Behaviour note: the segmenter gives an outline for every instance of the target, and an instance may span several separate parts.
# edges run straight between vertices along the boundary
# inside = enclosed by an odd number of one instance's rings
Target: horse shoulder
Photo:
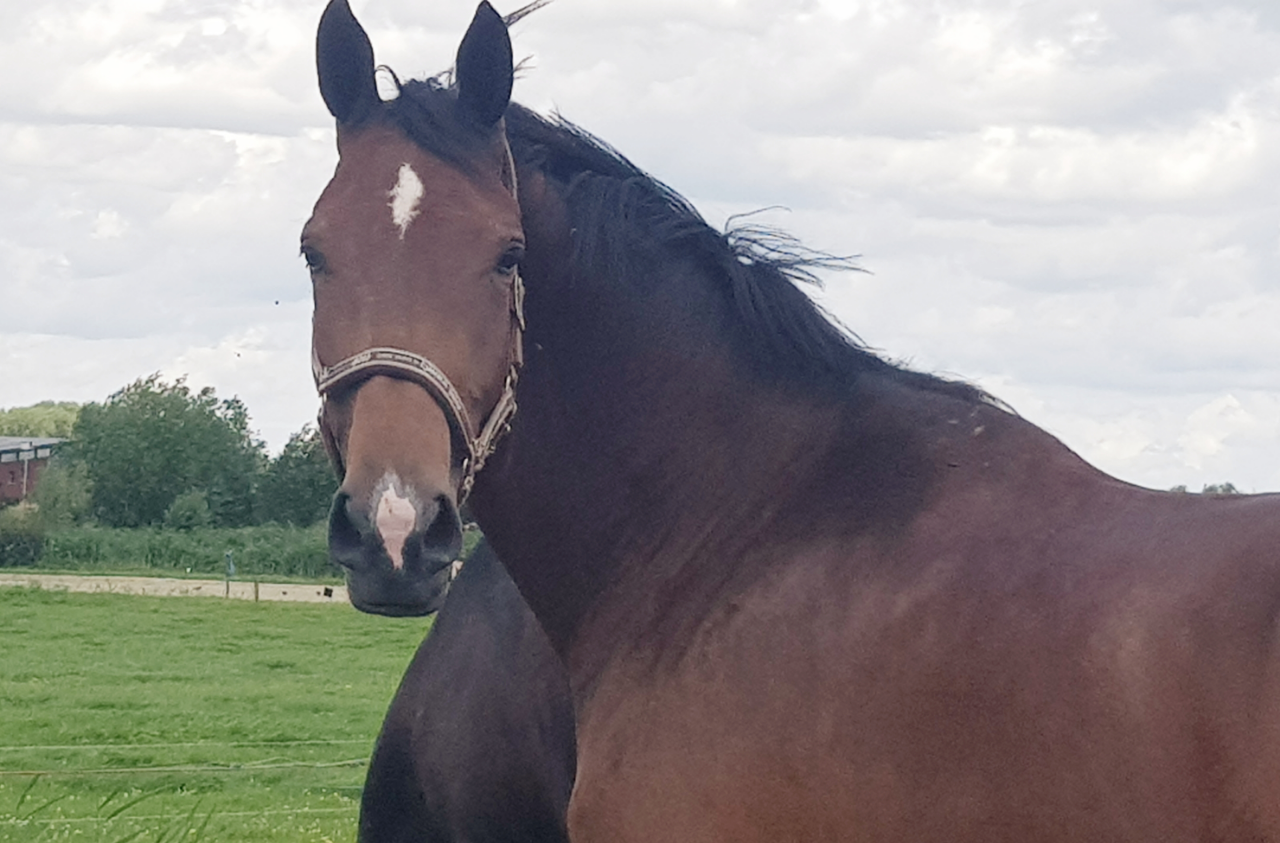
[[[1105,476],[1039,429],[994,407],[929,401],[935,412],[914,433],[932,477],[909,521],[889,521],[844,534],[826,531],[801,544],[778,549],[768,573],[709,612],[672,660],[625,659],[607,669],[584,708],[579,731],[582,771],[571,814],[571,830],[582,829],[583,839],[649,839],[670,821],[699,840],[837,837],[834,824],[890,839],[911,829],[915,839],[984,839],[995,821],[1023,839],[1089,839],[1078,817],[1092,817],[1099,835],[1113,828],[1139,828],[1146,839],[1191,840],[1203,816],[1232,817],[1232,805],[1247,805],[1258,828],[1280,828],[1280,817],[1267,796],[1280,784],[1280,773],[1255,743],[1261,738],[1280,750],[1280,677],[1277,673],[1275,622],[1280,598],[1280,497],[1227,502],[1142,489]],[[715,795],[735,788],[751,795],[720,806]],[[1227,767],[1243,771],[1229,783],[1213,778]],[[1055,822],[1075,821],[1072,838],[1059,835]],[[662,794],[653,800],[618,799],[636,791]],[[1082,779],[1082,764],[1099,773]]]

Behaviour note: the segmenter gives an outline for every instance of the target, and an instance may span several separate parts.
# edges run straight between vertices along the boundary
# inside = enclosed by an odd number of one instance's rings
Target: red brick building
[[[0,504],[24,500],[34,491],[40,474],[47,465],[57,445],[65,440],[54,438],[0,436]]]

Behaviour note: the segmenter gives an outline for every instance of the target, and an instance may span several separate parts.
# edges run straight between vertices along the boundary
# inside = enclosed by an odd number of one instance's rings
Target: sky
[[[1229,482],[1246,491],[1280,491],[1280,2],[1231,0],[557,0],[514,28],[515,53],[528,62],[514,98],[542,112],[559,111],[691,199],[714,225],[751,211],[821,250],[858,256],[867,272],[832,275],[815,295],[836,318],[886,357],[983,386],[1096,465],[1123,479],[1155,488]],[[152,371],[246,401],[256,433],[276,452],[318,409],[309,371],[310,288],[297,246],[299,231],[336,162],[333,126],[316,88],[313,50],[319,0],[39,0],[0,5],[0,409],[47,400],[96,401]],[[353,0],[377,57],[406,79],[448,68],[475,6],[465,0]]]

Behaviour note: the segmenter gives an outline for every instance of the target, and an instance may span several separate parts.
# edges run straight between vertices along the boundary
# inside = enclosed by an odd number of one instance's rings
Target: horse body
[[[682,199],[579,131],[512,106],[477,137],[474,162],[426,189],[441,210],[464,169],[506,232],[510,199],[518,199],[528,316],[518,417],[475,485],[472,508],[568,670],[578,722],[578,774],[568,816],[573,841],[928,840],[1146,841],[1280,839],[1280,719],[1275,625],[1280,602],[1280,500],[1271,496],[1225,499],[1151,492],[1102,475],[1055,440],[971,388],[890,365],[843,336],[791,282],[804,257],[780,247],[751,248],[711,231]],[[429,479],[449,464],[413,443],[445,436],[390,400],[375,418],[386,427],[378,448],[335,425],[333,447],[342,456],[421,483],[418,496],[449,502],[456,491]],[[411,336],[414,353],[448,355],[461,334],[495,328],[494,306],[462,307],[458,291],[475,287],[467,272],[434,273],[362,342],[377,343],[416,319],[458,321],[443,337]],[[394,612],[426,604],[391,559],[376,529],[351,529],[377,505],[369,481],[348,476],[342,531],[356,533],[361,553],[343,556],[351,581],[378,581]],[[437,268],[470,254],[481,266],[500,250],[477,228],[451,239],[409,234],[403,260]],[[449,91],[408,84],[397,102],[367,106],[387,123],[413,126],[405,112],[448,109]],[[472,363],[450,363],[449,374],[479,395],[493,393],[504,356],[472,341]],[[391,258],[372,256],[372,275],[342,277],[344,306],[359,310],[387,295],[377,276]],[[432,132],[379,136],[388,162],[435,156]],[[496,135],[508,139],[519,188],[502,195]],[[333,401],[352,431],[361,424],[360,392]],[[320,77],[374,71],[323,56]],[[499,38],[484,4],[463,46],[481,30]],[[390,181],[389,165],[364,172],[366,184]],[[318,337],[332,306],[317,292]],[[474,225],[484,207],[454,207]],[[426,513],[416,523],[421,536],[437,531]],[[474,86],[459,55],[459,87]],[[458,122],[475,124],[460,94]],[[316,214],[342,214],[322,199]]]
[[[487,542],[481,542],[454,581],[433,628],[416,653],[388,711],[372,757],[362,798],[359,843],[560,843],[568,840],[565,819],[576,763],[572,704],[564,671],[541,630]]]
[[[966,546],[946,527],[904,542],[895,552],[788,554],[789,569],[739,599],[737,613],[711,631],[701,630],[679,666],[657,671],[610,664],[581,708],[582,773],[574,804],[574,832],[589,840],[637,840],[663,828],[679,828],[684,840],[824,839],[953,840],[1133,840],[1276,839],[1275,655],[1271,628],[1276,583],[1222,583],[1222,573],[1195,570],[1218,553],[1189,556],[1163,536],[1172,571],[1130,566],[1120,574],[1082,572],[1066,546],[1040,555],[1044,541],[1009,535],[1009,564],[1029,567],[1020,576],[965,565]],[[931,561],[913,577],[889,567],[913,559]],[[1207,601],[1208,588],[1233,584]],[[1077,535],[1076,548],[1090,550],[1088,538]],[[1088,534],[1092,525],[1058,529]],[[1097,564],[1123,561],[1103,553]],[[1033,558],[1015,549],[1035,545]]]
[[[652,384],[698,384],[687,406],[676,389],[622,399],[608,380],[540,369],[536,355],[525,372],[522,417],[503,458],[477,488],[474,507],[567,659],[578,703],[580,767],[570,829],[579,840],[681,839],[1140,840],[1280,839],[1275,614],[1280,607],[1280,503],[1275,498],[1215,499],[1150,492],[1105,477],[1038,429],[990,405],[892,383],[870,384],[842,425],[829,407],[738,408],[728,396],[761,395],[740,382],[714,390],[698,358],[679,355],[692,370]],[[583,332],[539,333],[541,274],[529,263],[530,340],[550,349]],[[894,465],[872,471],[853,462],[866,441],[900,443]],[[646,491],[645,467],[660,472],[648,489],[684,488],[668,510],[631,497]],[[701,441],[688,441],[715,393],[729,404]],[[544,542],[521,551],[537,524],[551,525]],[[671,456],[673,429],[691,452]],[[666,472],[697,464],[677,485]],[[732,571],[713,563],[725,554],[736,561]],[[639,525],[617,513],[647,514]]]

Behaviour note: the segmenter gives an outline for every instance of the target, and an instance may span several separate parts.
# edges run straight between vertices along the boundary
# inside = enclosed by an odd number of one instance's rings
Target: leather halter
[[[512,335],[508,369],[501,396],[478,431],[473,427],[463,400],[444,372],[427,358],[412,351],[391,347],[375,347],[366,349],[329,366],[323,365],[312,345],[312,368],[317,390],[322,400],[320,426],[323,437],[330,439],[322,419],[330,391],[378,375],[382,375],[412,381],[425,388],[439,405],[446,418],[453,436],[465,449],[461,467],[462,475],[457,495],[458,505],[465,501],[472,489],[475,477],[495,450],[499,438],[510,429],[510,423],[517,409],[515,390],[523,360],[523,335],[525,324],[523,308],[524,287],[518,269],[513,275],[511,294]],[[333,455],[337,457],[336,443],[327,442]]]

